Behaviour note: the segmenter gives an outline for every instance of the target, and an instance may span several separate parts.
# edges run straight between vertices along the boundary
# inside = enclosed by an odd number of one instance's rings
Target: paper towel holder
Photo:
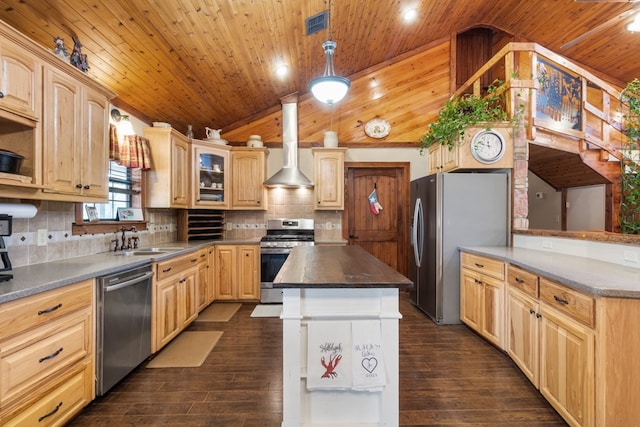
[[[12,268],[7,249],[4,241],[3,236],[10,236],[12,232],[12,216],[4,214],[0,214],[0,282],[11,280],[14,276],[10,273]]]

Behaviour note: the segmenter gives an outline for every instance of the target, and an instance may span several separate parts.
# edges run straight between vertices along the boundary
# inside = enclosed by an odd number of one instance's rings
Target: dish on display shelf
[[[223,139],[205,138],[204,141],[216,144],[223,145],[227,145],[228,143],[228,141]]]
[[[391,129],[391,125],[387,121],[380,119],[373,119],[365,124],[364,129],[366,135],[372,138],[377,138],[375,139],[383,138],[389,135]]]
[[[171,128],[171,124],[164,122],[152,122],[152,126],[154,127],[161,128]]]

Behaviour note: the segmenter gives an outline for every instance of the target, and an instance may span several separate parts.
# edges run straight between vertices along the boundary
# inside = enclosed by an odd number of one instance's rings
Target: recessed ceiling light
[[[287,64],[281,64],[277,66],[275,71],[277,76],[280,78],[284,78],[284,77],[288,76],[289,72],[289,68]]]
[[[640,13],[635,16],[635,17],[633,21],[627,25],[626,29],[631,32],[640,32]]]
[[[413,22],[417,19],[418,15],[418,11],[414,8],[410,8],[405,11],[403,15],[403,20],[407,23],[409,23]]]

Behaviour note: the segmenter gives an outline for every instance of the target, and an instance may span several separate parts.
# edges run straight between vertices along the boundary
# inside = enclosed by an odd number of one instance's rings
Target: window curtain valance
[[[138,168],[143,170],[147,170],[151,169],[151,159],[148,139],[137,135],[128,135],[123,137],[121,141],[119,140],[116,125],[110,124],[110,141],[109,145],[110,149],[110,159],[119,163],[120,165],[132,168]]]

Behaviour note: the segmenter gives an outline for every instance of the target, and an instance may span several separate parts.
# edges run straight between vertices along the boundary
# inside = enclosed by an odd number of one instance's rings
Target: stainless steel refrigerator
[[[412,303],[438,324],[460,324],[460,277],[459,246],[504,246],[508,243],[510,210],[510,186],[508,173],[489,173],[458,173],[436,174],[411,181],[411,241],[409,277],[415,284],[411,297]]]

